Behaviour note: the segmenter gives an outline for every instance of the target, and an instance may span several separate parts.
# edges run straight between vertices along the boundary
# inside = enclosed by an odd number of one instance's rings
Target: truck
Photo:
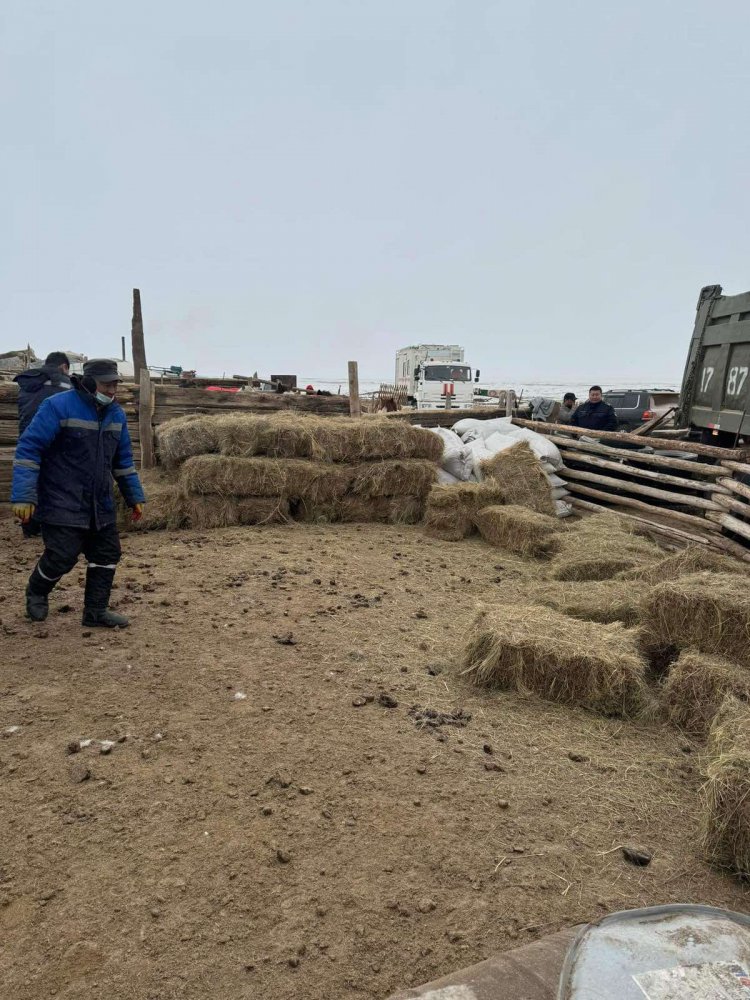
[[[443,409],[448,407],[466,409],[473,407],[474,390],[471,367],[464,363],[464,349],[458,345],[420,344],[399,349],[396,355],[396,386],[405,390],[408,404],[420,409]],[[474,382],[479,381],[480,371],[474,373]]]
[[[741,437],[750,438],[750,292],[731,296],[723,295],[721,285],[708,285],[701,290],[696,309],[696,317],[683,377],[676,426],[689,429],[705,443],[728,447],[735,447]]]

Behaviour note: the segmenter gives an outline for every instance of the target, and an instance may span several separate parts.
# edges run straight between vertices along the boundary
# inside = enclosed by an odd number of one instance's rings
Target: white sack
[[[453,476],[458,481],[466,481],[470,477],[473,467],[473,461],[465,446],[457,434],[449,428],[429,428],[443,440],[443,453],[441,461],[442,468]]]
[[[437,472],[437,483],[443,485],[455,485],[462,481],[443,468],[439,468]]]

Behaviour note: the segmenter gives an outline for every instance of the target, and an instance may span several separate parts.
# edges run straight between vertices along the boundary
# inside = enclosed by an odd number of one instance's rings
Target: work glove
[[[35,504],[31,503],[18,503],[13,505],[12,509],[14,516],[20,520],[22,524],[27,524],[33,516],[35,509]]]
[[[137,502],[132,508],[131,513],[131,517],[133,522],[137,522],[141,520],[143,516],[143,504]]]

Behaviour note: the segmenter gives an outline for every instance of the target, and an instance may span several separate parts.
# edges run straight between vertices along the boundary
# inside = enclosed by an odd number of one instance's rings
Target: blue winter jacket
[[[19,439],[15,453],[11,499],[13,503],[32,503],[36,505],[36,517],[43,523],[84,528],[108,526],[116,521],[116,513],[113,492],[113,476],[129,506],[145,502],[143,490],[133,463],[132,447],[124,410],[115,402],[102,408],[74,376],[74,390],[50,397],[42,403],[29,426]]]
[[[71,390],[72,384],[70,379],[55,365],[44,366],[31,368],[17,375],[14,380],[19,386],[18,402],[19,422],[19,436],[26,430],[42,402],[47,398],[60,392]]]

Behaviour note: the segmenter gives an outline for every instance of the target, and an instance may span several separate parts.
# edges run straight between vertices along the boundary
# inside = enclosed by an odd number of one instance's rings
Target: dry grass
[[[394,421],[381,417],[369,416],[356,419],[345,417],[324,417],[294,413],[262,414],[231,412],[208,417],[190,418],[167,422],[158,430],[160,452],[166,465],[173,468],[191,456],[219,452],[230,457],[301,458],[327,462],[353,463],[374,460],[423,459],[438,463],[442,455],[443,441],[430,431],[413,426],[405,421]]]
[[[673,724],[695,736],[705,737],[726,696],[731,695],[741,701],[750,701],[750,670],[722,658],[707,655],[695,650],[685,650],[671,667],[666,681],[662,689],[661,698],[666,715]]]
[[[705,770],[705,782],[702,789],[702,847],[707,858],[716,865],[744,876],[750,875],[750,707],[729,696],[722,705],[711,726]]]
[[[646,641],[655,646],[674,646],[680,649],[692,648],[750,666],[750,592],[744,575],[702,572],[654,585],[644,603],[643,614],[643,628]]]
[[[491,544],[510,551],[525,557],[548,557],[557,547],[558,520],[528,508],[515,505],[503,506],[496,505],[481,509],[474,517],[474,522],[483,538]]]
[[[301,503],[295,506],[294,514],[295,519],[316,523],[357,523],[376,522],[398,524],[411,524],[419,522],[424,514],[424,501],[422,497],[399,496],[388,497],[384,496],[368,498],[348,496],[337,501],[312,504]]]
[[[280,498],[266,497],[249,497],[237,498],[217,496],[196,496],[182,495],[179,502],[185,527],[203,530],[243,525],[248,526],[283,522],[290,519],[288,502]]]
[[[168,470],[175,469],[188,458],[197,455],[215,453],[219,451],[219,442],[217,434],[217,422],[220,418],[195,414],[170,420],[156,428],[156,445],[160,462]]]
[[[524,596],[572,617],[605,624],[619,621],[628,627],[638,625],[644,592],[642,587],[619,580],[606,580],[575,583],[559,582],[543,584],[530,588]]]
[[[740,561],[718,553],[702,545],[691,545],[654,563],[624,571],[619,574],[620,578],[626,580],[637,580],[647,584],[654,584],[674,579],[700,571],[709,571],[721,573],[730,573],[747,574],[747,567]]]
[[[511,604],[490,608],[480,608],[473,623],[471,635],[463,656],[463,671],[475,684],[533,693],[549,700],[582,706],[606,715],[637,716],[649,708],[651,702],[645,679],[646,665],[637,648],[637,636],[618,624],[603,625],[572,619],[553,610],[537,605]]]
[[[117,523],[120,531],[143,531],[173,529],[181,527],[183,523],[180,507],[178,486],[161,470],[142,470],[139,475],[146,495],[146,502],[141,520],[136,522],[132,521],[131,510],[125,503],[118,489],[115,489],[117,508]]]
[[[492,480],[482,483],[463,483],[452,485],[434,485],[428,494],[425,515],[425,530],[430,535],[446,541],[456,541],[467,537],[475,530],[474,519],[478,511],[486,507],[503,503],[505,494],[501,486]]]
[[[554,579],[573,581],[609,580],[623,571],[646,567],[663,558],[663,550],[653,543],[635,533],[628,522],[614,514],[602,513],[588,516],[569,525],[560,536],[560,550],[552,562],[552,575]]]
[[[485,477],[498,483],[502,486],[505,504],[527,507],[544,515],[555,516],[556,511],[549,484],[537,457],[526,441],[519,441],[516,445],[500,452],[492,458],[482,462],[480,467]]]

